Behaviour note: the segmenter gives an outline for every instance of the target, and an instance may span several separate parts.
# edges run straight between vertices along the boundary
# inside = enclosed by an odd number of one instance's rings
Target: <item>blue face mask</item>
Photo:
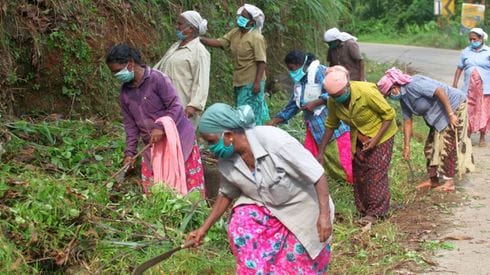
[[[307,60],[307,56],[305,56],[305,59],[303,65],[297,69],[293,71],[289,71],[289,74],[292,79],[294,82],[295,83],[299,82],[306,74],[303,69],[305,64]]]
[[[183,33],[183,31],[177,30],[176,33],[177,38],[182,41],[183,41],[187,38],[186,37]]]
[[[129,71],[127,67],[129,66],[127,64],[126,67],[120,71],[113,75],[118,79],[119,82],[126,83],[133,81],[134,77],[134,71]]]
[[[333,49],[337,48],[337,42],[335,41],[330,41],[332,42],[327,42],[327,43],[329,47],[329,48]]]
[[[480,41],[475,41],[470,43],[470,47],[473,49],[475,49],[479,48],[482,44],[482,42]]]
[[[401,93],[400,93],[396,95],[390,94],[389,97],[390,99],[395,100],[400,100],[401,96]]]
[[[347,101],[350,97],[351,92],[349,91],[351,90],[346,90],[348,91],[343,91],[345,92],[341,95],[337,97],[333,97],[334,101],[338,103],[343,103]]]
[[[246,29],[250,29],[252,27],[247,27],[248,22],[249,24],[250,19],[247,18],[241,15],[239,17],[238,15],[236,22],[239,27],[242,28]]]
[[[231,157],[234,153],[234,148],[233,144],[228,145],[230,146],[225,146],[224,141],[223,135],[222,135],[216,144],[215,144],[208,146],[208,149],[216,156],[220,158],[227,158]]]

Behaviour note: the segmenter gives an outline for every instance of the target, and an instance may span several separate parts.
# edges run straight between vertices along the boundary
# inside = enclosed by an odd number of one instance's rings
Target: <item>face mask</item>
[[[250,20],[250,19],[247,18],[240,15],[237,19],[236,22],[239,27],[246,29],[250,29],[250,27],[247,27],[247,25]]]
[[[335,102],[339,103],[343,103],[347,101],[350,97],[350,90],[346,90],[348,91],[343,91],[345,92],[341,95],[337,97],[333,97]]]
[[[294,83],[296,83],[300,81],[306,74],[303,70],[303,67],[299,67],[298,69],[293,71],[289,71],[289,74],[292,79],[293,79]]]
[[[475,49],[479,48],[482,44],[482,42],[480,41],[475,41],[470,43],[471,48]]]
[[[292,79],[294,82],[295,83],[299,82],[306,74],[303,69],[305,64],[307,60],[307,56],[305,56],[305,59],[303,65],[297,69],[293,71],[289,71],[289,74]]]
[[[120,82],[125,83],[131,82],[134,78],[134,71],[129,71],[128,68],[129,63],[125,68],[113,75],[120,81]]]
[[[183,31],[177,30],[176,33],[177,38],[182,41],[183,41],[187,38],[186,37],[183,33]]]
[[[333,49],[337,48],[337,44],[336,41],[330,41],[332,42],[327,42],[327,43],[329,46],[329,48]]]
[[[389,97],[390,99],[395,100],[400,100],[401,97],[401,93],[400,93],[397,95],[390,94]]]
[[[234,148],[233,144],[228,145],[230,146],[225,146],[224,144],[224,140],[223,135],[222,135],[216,144],[215,144],[208,146],[208,149],[216,156],[220,158],[227,158],[231,157],[234,153]]]
[[[392,88],[390,92],[389,98],[393,100],[400,100],[401,96],[401,90],[400,92],[399,88]],[[392,93],[396,90],[394,89],[398,89],[398,94],[394,95],[396,94]]]

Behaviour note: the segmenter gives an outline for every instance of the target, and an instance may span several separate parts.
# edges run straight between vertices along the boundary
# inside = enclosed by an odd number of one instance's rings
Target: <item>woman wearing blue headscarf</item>
[[[235,201],[228,227],[228,234],[237,263],[236,274],[266,274],[270,272],[281,274],[301,273],[306,274],[322,274],[326,272],[330,257],[330,238],[334,211],[332,202],[329,197],[327,180],[322,167],[310,152],[305,149],[297,140],[281,129],[270,126],[256,126],[253,112],[250,106],[241,106],[236,108],[217,102],[205,111],[200,121],[198,130],[203,138],[208,144],[209,150],[219,157],[219,169],[221,176],[219,194],[210,214],[202,226],[189,234],[188,239],[195,239],[196,245],[200,245],[209,228],[220,218],[233,201]]]

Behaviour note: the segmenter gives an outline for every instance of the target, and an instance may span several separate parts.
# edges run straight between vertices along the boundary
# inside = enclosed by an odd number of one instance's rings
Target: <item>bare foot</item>
[[[429,179],[425,181],[424,181],[418,185],[416,186],[416,190],[420,190],[418,191],[424,190],[428,190],[434,187],[434,185],[433,185],[431,180]]]
[[[450,192],[454,192],[455,190],[455,185],[453,180],[451,179],[452,180],[447,180],[444,184],[435,188],[434,189],[434,190],[439,191]]]

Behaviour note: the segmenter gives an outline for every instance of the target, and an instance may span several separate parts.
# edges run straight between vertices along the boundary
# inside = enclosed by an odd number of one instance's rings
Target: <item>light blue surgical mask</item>
[[[230,158],[234,153],[235,152],[233,144],[228,145],[230,146],[225,146],[224,141],[224,132],[218,141],[218,142],[212,145],[208,146],[208,148],[213,154],[219,158]]]
[[[127,83],[133,81],[134,77],[134,71],[129,71],[128,68],[129,63],[125,68],[113,75],[121,82],[123,83]]]
[[[401,98],[401,93],[400,93],[396,95],[390,94],[389,97],[390,99],[395,100],[400,100]]]
[[[473,49],[475,49],[479,48],[482,44],[482,42],[480,41],[474,41],[470,43],[470,47]]]
[[[307,56],[305,56],[305,59],[303,65],[297,69],[293,71],[289,71],[289,74],[292,79],[295,82],[293,83],[298,83],[306,74],[304,71],[304,67],[307,60]]]
[[[247,18],[241,15],[239,17],[238,15],[236,22],[239,27],[242,28],[246,29],[250,29],[252,27],[247,27],[248,22],[249,24],[250,19]]]
[[[343,94],[337,97],[333,97],[334,101],[338,103],[343,103],[347,101],[350,97],[351,91],[350,93],[350,89],[346,89],[348,90],[345,90]]]
[[[176,31],[176,35],[179,40],[183,41],[187,38],[186,37],[183,33],[183,31],[177,30]]]

